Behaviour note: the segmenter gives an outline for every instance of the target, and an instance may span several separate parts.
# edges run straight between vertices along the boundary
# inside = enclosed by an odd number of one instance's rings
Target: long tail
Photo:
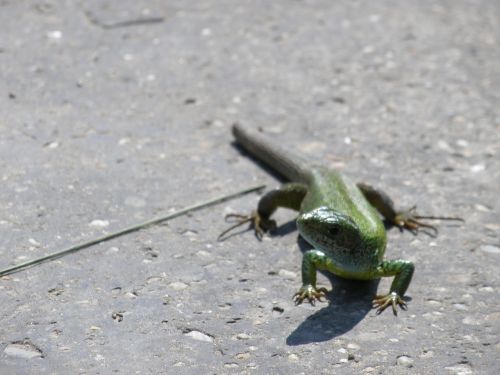
[[[298,182],[307,182],[310,176],[309,165],[305,160],[280,146],[278,141],[271,141],[255,131],[248,130],[238,124],[234,124],[232,128],[233,135],[238,143],[253,156],[261,161],[291,181]]]

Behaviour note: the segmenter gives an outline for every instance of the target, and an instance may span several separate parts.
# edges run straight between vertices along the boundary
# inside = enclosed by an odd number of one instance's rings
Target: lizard
[[[301,271],[302,277],[302,287],[292,296],[297,306],[307,299],[312,304],[326,297],[327,289],[316,286],[316,274],[318,270],[325,270],[346,279],[363,280],[371,280],[383,277],[394,277],[388,293],[374,296],[373,305],[378,315],[390,305],[395,316],[399,307],[405,311],[407,307],[404,296],[410,284],[415,268],[413,263],[403,259],[385,260],[384,255],[387,243],[387,237],[383,219],[402,230],[406,229],[416,234],[420,228],[427,228],[437,234],[437,228],[420,219],[455,220],[464,221],[456,217],[422,216],[417,214],[415,207],[398,211],[389,196],[382,191],[364,183],[355,183],[348,177],[339,171],[311,163],[255,131],[246,128],[238,124],[233,124],[232,130],[236,143],[257,159],[270,167],[290,181],[276,189],[269,191],[260,198],[257,209],[248,215],[230,214],[225,218],[234,217],[238,222],[219,235],[219,240],[236,227],[249,222],[257,238],[261,240],[265,232],[276,228],[276,222],[270,218],[279,206],[299,211],[296,223],[299,234],[313,247],[303,254]]]

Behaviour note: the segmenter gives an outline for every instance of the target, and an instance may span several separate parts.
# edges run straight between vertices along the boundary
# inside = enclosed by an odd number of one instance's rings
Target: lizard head
[[[339,249],[347,249],[356,248],[361,242],[359,226],[348,216],[342,213],[327,207],[322,206],[299,216],[297,220],[297,225],[300,232],[304,239],[318,249],[326,250]]]

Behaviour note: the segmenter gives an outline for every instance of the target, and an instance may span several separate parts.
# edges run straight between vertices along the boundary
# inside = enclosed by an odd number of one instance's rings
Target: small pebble
[[[91,226],[100,227],[106,227],[110,224],[108,220],[101,220],[95,219],[97,220],[93,220],[89,225]]]
[[[197,233],[193,231],[189,230],[187,230],[183,232],[182,235],[189,237],[196,237],[197,235]]]
[[[170,283],[169,286],[171,288],[174,290],[182,290],[188,287],[188,285],[182,282],[172,282],[174,283]]]
[[[445,141],[443,140],[439,140],[437,144],[438,148],[444,151],[451,152],[453,151],[452,147]]]
[[[456,309],[460,311],[464,311],[468,310],[467,306],[463,304],[459,303],[454,303],[453,305],[455,309]]]
[[[462,321],[463,324],[470,325],[481,325],[481,322],[478,320],[470,316],[466,316]]]
[[[42,245],[39,242],[32,238],[31,238],[27,241],[31,244],[38,247],[38,246]]]
[[[250,354],[246,352],[242,353],[239,353],[235,355],[235,358],[240,359],[238,360],[242,360],[250,358]]]
[[[483,164],[478,164],[470,167],[470,171],[473,173],[477,173],[485,170],[485,165]]]
[[[196,255],[202,258],[206,258],[211,257],[212,254],[211,253],[204,250],[201,250],[197,252]]]
[[[62,33],[60,30],[53,30],[55,31],[51,31],[47,32],[47,36],[48,38],[53,40],[57,40],[61,39],[63,34]]]
[[[14,343],[7,345],[3,352],[8,356],[25,359],[39,358],[43,356],[41,350],[36,347],[30,343]]]
[[[50,149],[54,149],[59,147],[59,142],[56,141],[50,142],[44,146]]]
[[[469,375],[473,374],[471,367],[467,364],[460,364],[453,366],[445,367],[445,370],[447,370],[448,374],[453,375]]]
[[[500,254],[500,247],[499,247],[492,245],[482,245],[481,247],[480,245],[480,250],[486,253],[493,254]]]
[[[482,286],[484,287],[480,287],[479,290],[481,292],[485,292],[490,293],[494,292],[494,289],[490,286]]]
[[[191,331],[185,334],[185,335],[195,340],[206,342],[213,342],[213,338],[201,332],[197,331]]]
[[[131,142],[130,138],[122,138],[118,141],[118,145],[123,146],[121,145],[125,145]]]
[[[475,204],[474,206],[476,210],[484,212],[489,212],[492,210],[487,207],[483,205],[479,204]]]
[[[403,366],[410,368],[413,367],[413,363],[414,361],[411,357],[404,355],[402,355],[397,358],[397,364]]]

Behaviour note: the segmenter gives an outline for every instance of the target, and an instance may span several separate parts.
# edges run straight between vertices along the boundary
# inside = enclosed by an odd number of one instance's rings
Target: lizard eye
[[[329,229],[329,232],[330,236],[335,236],[340,232],[339,227],[335,226]]]

